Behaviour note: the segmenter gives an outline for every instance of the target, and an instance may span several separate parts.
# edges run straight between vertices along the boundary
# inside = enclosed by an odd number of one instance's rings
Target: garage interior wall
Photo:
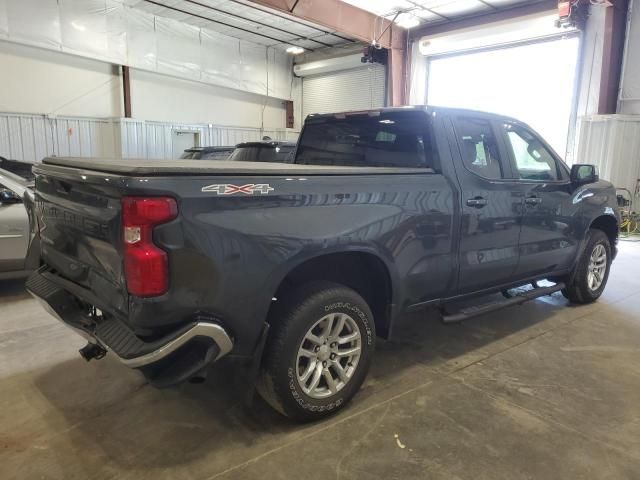
[[[292,78],[291,58],[283,52],[138,11],[116,1],[64,2],[10,2],[0,0],[0,40],[0,61],[3,66],[0,94],[0,156],[37,162],[46,154],[66,155],[128,155],[129,149],[119,144],[121,125],[131,126],[118,120],[123,116],[122,85],[118,64],[131,65],[132,114],[137,122],[151,122],[153,130],[162,122],[164,131],[179,128],[206,129],[212,135],[199,137],[203,144],[211,139],[236,139],[257,140],[267,134],[273,138],[296,138],[301,118],[296,118],[296,129],[286,130],[284,100],[292,99],[300,105],[300,80]],[[155,134],[145,138],[146,147],[133,149],[148,156],[147,152],[166,151],[149,143]],[[67,127],[66,121],[73,121],[79,128]],[[59,31],[51,27],[56,21],[60,22]],[[219,134],[227,126],[229,134]],[[70,22],[85,29],[70,27]],[[33,22],[43,28],[34,30]]]
[[[577,152],[580,151],[580,161],[597,163],[601,155],[596,153],[607,151],[606,147],[583,137],[586,133],[581,131],[581,125],[584,119],[592,120],[598,112],[600,100],[600,87],[603,71],[604,39],[607,35],[606,15],[607,7],[603,5],[591,5],[585,29],[581,32],[580,39],[581,45],[575,92],[575,121],[570,121],[566,155],[566,159],[570,164],[577,160]],[[640,114],[640,51],[634,47],[640,44],[640,8],[638,0],[634,0],[631,12],[624,70],[622,78],[620,98],[618,104],[618,114]],[[473,28],[455,30],[432,37],[422,37],[429,41],[428,47],[434,55],[470,48],[470,43],[478,41],[477,34],[480,30],[488,30],[486,25]],[[425,103],[427,96],[426,86],[428,82],[428,57],[420,49],[420,39],[416,39],[411,48],[410,95],[410,103]],[[499,28],[492,26],[488,29],[491,40],[505,33],[506,25],[516,25],[522,18],[503,22]],[[587,142],[594,148],[587,151],[578,147],[581,141]],[[633,157],[633,161],[640,162],[640,151]],[[551,16],[557,18],[557,12],[550,11]],[[624,123],[629,128],[630,123],[627,118]],[[587,133],[595,130],[589,129]]]
[[[610,181],[618,188],[626,188],[634,198],[632,204],[637,205],[640,200],[640,51],[637,46],[640,45],[640,2],[634,0],[630,5],[627,34],[616,114],[598,114],[600,75],[602,68],[602,41],[594,41],[596,50],[591,49],[585,52],[585,65],[582,77],[584,82],[598,85],[589,95],[584,84],[581,94],[582,102],[579,106],[578,133],[576,140],[576,158],[581,161],[597,165],[602,177]],[[604,11],[589,18],[586,36],[602,38],[605,28]]]

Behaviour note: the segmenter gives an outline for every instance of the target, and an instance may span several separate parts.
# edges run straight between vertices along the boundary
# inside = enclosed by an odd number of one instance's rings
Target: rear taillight
[[[166,252],[156,246],[153,242],[153,227],[172,220],[177,217],[177,205],[175,199],[168,197],[125,197],[121,199],[124,252],[124,264],[127,289],[130,294],[141,297],[149,297],[163,295],[168,289],[168,262]]]

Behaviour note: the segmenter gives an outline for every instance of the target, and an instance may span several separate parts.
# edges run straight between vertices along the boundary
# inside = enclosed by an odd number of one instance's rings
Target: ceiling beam
[[[399,33],[398,28],[386,28],[391,24],[389,20],[339,0],[322,0],[322,2],[311,0],[247,0],[247,3],[252,3],[278,11],[324,27],[332,31],[342,33],[369,44],[375,39],[384,48],[404,48],[404,35]]]
[[[503,9],[496,11],[494,10],[489,13],[475,15],[458,20],[432,25],[427,24],[411,30],[410,36],[413,40],[428,35],[435,35],[445,33],[456,30],[475,27],[495,22],[506,21],[515,19],[525,16],[539,14],[549,11],[557,11],[558,7],[558,0],[540,0],[535,2],[528,2],[523,5]]]

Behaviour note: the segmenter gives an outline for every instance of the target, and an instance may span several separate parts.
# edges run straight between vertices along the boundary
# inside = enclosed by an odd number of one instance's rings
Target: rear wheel
[[[592,229],[587,233],[586,246],[577,264],[572,280],[562,292],[564,296],[574,303],[584,304],[596,301],[601,295],[607,283],[612,258],[610,240],[602,230]]]
[[[299,420],[315,420],[336,412],[347,404],[359,389],[367,374],[373,354],[375,339],[375,328],[369,305],[353,290],[335,283],[317,282],[306,286],[290,294],[271,317],[272,329],[266,348],[258,390],[269,404],[284,415]]]

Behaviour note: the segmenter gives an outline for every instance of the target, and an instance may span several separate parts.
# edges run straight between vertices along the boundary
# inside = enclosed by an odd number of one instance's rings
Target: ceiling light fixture
[[[401,27],[406,29],[410,29],[415,27],[419,25],[420,21],[416,17],[412,15],[405,14],[396,19],[396,24]]]
[[[286,49],[286,52],[293,55],[297,55],[302,53],[305,51],[304,48],[297,46],[291,46]]]

